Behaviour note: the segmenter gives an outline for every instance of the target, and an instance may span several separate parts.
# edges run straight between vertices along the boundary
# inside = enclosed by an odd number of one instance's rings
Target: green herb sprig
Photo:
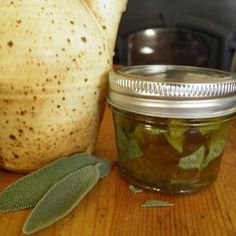
[[[171,203],[166,201],[151,199],[146,201],[140,206],[144,208],[155,207],[170,207],[174,206],[174,203]]]
[[[26,234],[34,233],[49,226],[62,218],[71,212],[74,208],[96,184],[98,180],[107,176],[111,168],[111,165],[109,161],[100,159],[85,153],[81,153],[67,157],[61,158],[42,168],[20,179],[8,187],[2,192],[0,194],[0,212],[8,212],[21,210],[30,208],[34,208],[27,220],[23,228],[23,232]]]

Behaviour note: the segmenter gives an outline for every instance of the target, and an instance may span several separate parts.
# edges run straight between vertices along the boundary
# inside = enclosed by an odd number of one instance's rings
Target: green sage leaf
[[[143,151],[141,150],[139,142],[137,138],[133,135],[130,136],[130,137],[125,134],[127,133],[125,133],[120,125],[117,125],[116,129],[117,141],[117,146],[120,152],[124,153],[128,159],[132,159],[131,160],[140,158],[143,154]]]
[[[217,158],[223,153],[227,140],[230,127],[230,124],[227,123],[223,125],[222,126],[220,129],[213,131],[210,138],[209,147],[209,152],[202,165],[202,168],[206,168],[211,161]]]
[[[199,129],[199,132],[203,135],[208,135],[212,133],[212,132],[216,132],[217,133],[220,129],[225,128],[227,129],[228,123],[224,123],[222,117],[218,117],[220,118],[214,118],[211,122],[207,123],[209,122],[204,122],[200,125],[198,129]]]
[[[176,149],[179,153],[181,153],[183,152],[183,148],[185,136],[186,127],[185,129],[184,124],[182,121],[173,119],[168,123],[169,128],[168,132],[165,133],[165,137],[166,139],[172,147]]]
[[[127,148],[127,155],[128,159],[137,159],[143,156],[144,153],[143,152],[140,147],[138,140],[134,137],[131,137],[129,140]]]
[[[99,166],[98,165],[94,166],[87,166],[72,173],[65,177],[60,181],[53,186],[43,197],[37,204],[28,218],[23,228],[23,232],[26,234],[34,233],[49,226],[62,218],[72,211],[73,209],[83,198],[96,184],[100,177],[100,173]]]
[[[140,141],[145,143],[147,138],[147,136],[156,136],[161,135],[167,132],[166,130],[159,128],[156,127],[152,125],[146,124],[139,124],[137,125],[136,126],[133,135]]]
[[[211,161],[219,157],[223,152],[225,145],[226,141],[227,140],[223,139],[215,143],[212,143],[210,146],[209,152],[207,156],[203,162],[201,166],[202,169],[206,168]]]
[[[145,132],[151,135],[161,135],[167,132],[165,129],[161,129],[161,128],[154,127],[150,125],[151,126],[146,126]]]
[[[2,192],[0,194],[0,212],[4,212],[15,211],[23,209],[30,208],[34,207],[36,204],[51,187],[56,183],[69,174],[79,169],[88,165],[93,165],[99,162],[103,163],[100,168],[101,168],[101,177],[105,177],[108,173],[110,169],[110,165],[108,161],[102,160],[95,157],[89,154],[83,153],[79,153],[81,154],[76,154],[69,157],[66,157],[59,159],[44,167],[22,178],[11,185]]]
[[[117,139],[117,144],[119,151],[124,152],[125,154],[128,144],[129,140],[127,136],[120,125],[117,124],[116,131],[117,138],[116,141]]]
[[[212,125],[206,124],[208,125],[202,126],[198,128],[200,133],[203,135],[205,135],[209,134],[214,131],[220,128],[220,124],[216,124]]]
[[[180,158],[180,160],[178,165],[180,169],[186,170],[193,169],[200,169],[202,168],[202,164],[204,160],[205,156],[206,149],[204,145],[203,145],[196,151],[188,156]]]
[[[108,175],[111,170],[111,162],[107,160],[99,160],[101,161],[97,163],[99,164],[100,163],[99,167],[100,169],[100,178],[105,178],[107,175],[108,177]]]
[[[144,202],[144,203],[140,206],[145,208],[150,207],[169,207],[174,206],[174,204],[166,201],[156,200],[150,199],[152,200],[148,200]]]

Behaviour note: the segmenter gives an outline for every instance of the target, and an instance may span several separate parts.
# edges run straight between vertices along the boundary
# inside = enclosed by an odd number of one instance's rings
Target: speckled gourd
[[[113,50],[119,21],[127,0],[49,0],[14,0],[10,1],[1,1],[0,6],[0,166],[6,169],[17,171],[32,171],[62,156],[84,151],[89,152],[93,151],[107,92],[107,77],[112,65]]]

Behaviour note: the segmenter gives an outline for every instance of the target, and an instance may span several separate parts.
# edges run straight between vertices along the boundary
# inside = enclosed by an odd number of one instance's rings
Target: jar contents
[[[119,163],[122,175],[130,182],[137,186],[157,191],[173,193],[188,193],[198,191],[210,185],[217,177],[219,171],[221,159],[231,124],[232,118],[230,116],[214,118],[200,119],[189,119],[161,118],[148,116],[122,111],[113,107],[113,112]]]
[[[214,182],[218,175],[225,145],[232,121],[236,114],[236,83],[235,76],[226,72],[205,68],[165,65],[146,65],[125,67],[109,73],[109,83],[110,87],[108,101],[113,112],[119,163],[122,175],[130,182],[138,187],[169,193],[190,193],[202,190]]]

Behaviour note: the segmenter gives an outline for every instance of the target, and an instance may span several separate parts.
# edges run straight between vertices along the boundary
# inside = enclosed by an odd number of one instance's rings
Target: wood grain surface
[[[189,236],[236,236],[236,122],[234,122],[229,141],[226,147],[224,156],[222,161],[220,173],[217,181],[206,190],[198,193],[187,195],[166,195],[157,193],[147,192],[139,194],[134,194],[128,190],[129,184],[122,179],[119,174],[118,166],[114,165],[109,176],[98,183],[95,187],[72,213],[52,226],[33,235],[44,236],[170,236],[180,236],[184,235]],[[116,158],[116,152],[112,119],[111,112],[106,108],[103,122],[100,130],[95,153],[98,156],[113,160]],[[0,236],[18,236],[23,235],[22,231],[22,227],[30,210],[13,213],[0,214]],[[169,201],[174,203],[175,207],[165,208],[141,208],[140,206],[144,201],[150,199],[156,199]],[[3,170],[0,173],[0,191],[23,175],[8,172]]]

